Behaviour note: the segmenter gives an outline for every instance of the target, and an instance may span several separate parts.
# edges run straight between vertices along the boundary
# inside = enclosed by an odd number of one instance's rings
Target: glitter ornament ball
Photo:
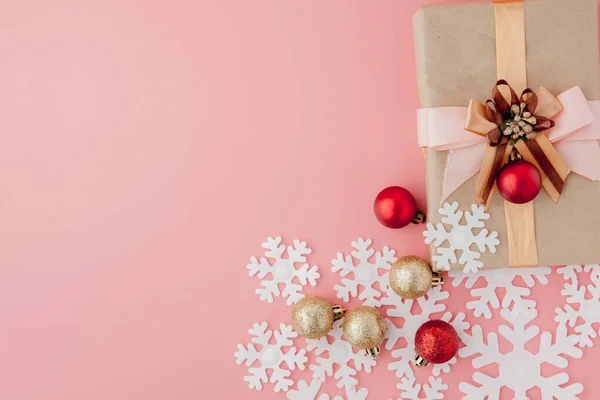
[[[433,272],[429,264],[424,260],[415,256],[405,256],[400,258],[393,264],[389,274],[390,285],[396,294],[405,299],[415,299],[424,296],[430,288],[443,284],[443,276],[437,272]]]
[[[415,335],[415,349],[416,353],[414,363],[417,366],[425,366],[430,363],[435,364],[439,364],[446,363],[456,355],[460,341],[458,335],[452,325],[442,320],[430,320],[422,325],[417,331]]]
[[[412,194],[407,190],[401,187],[396,186],[392,186],[381,191],[377,196],[374,202],[374,211],[377,218],[384,226],[393,229],[397,229],[402,228],[412,222],[416,224],[424,222],[425,217],[423,213],[417,209],[415,200]]]
[[[381,314],[373,307],[366,306],[362,306],[348,312],[345,317],[342,326],[344,337],[351,345],[359,349],[365,350],[368,354],[376,358],[379,352],[379,347],[384,338],[386,330],[385,322]]]
[[[292,324],[295,330],[299,335],[309,339],[316,339],[320,338],[329,332],[332,328],[334,321],[341,318],[345,311],[341,306],[337,305],[332,306],[324,299],[318,296],[306,296],[296,303],[292,310]]]
[[[497,178],[497,187],[500,194],[504,199],[512,203],[519,204],[527,203],[535,199],[541,190],[542,182],[542,178],[538,169],[530,162],[521,159],[507,163],[499,172]]]

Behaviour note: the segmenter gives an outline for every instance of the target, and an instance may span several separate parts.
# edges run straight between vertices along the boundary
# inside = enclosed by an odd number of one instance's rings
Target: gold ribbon
[[[522,1],[510,1],[494,0],[496,43],[497,79],[507,79],[519,91],[524,90],[527,86],[525,23],[524,6]],[[535,227],[535,215],[533,202],[522,205],[513,204],[505,201],[504,206],[507,225],[507,238],[509,250],[509,266],[538,266],[538,260]],[[489,145],[485,157],[489,157]]]

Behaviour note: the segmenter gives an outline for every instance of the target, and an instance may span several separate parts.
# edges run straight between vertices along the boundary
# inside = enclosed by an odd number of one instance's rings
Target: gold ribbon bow
[[[563,189],[565,180],[570,170],[558,152],[542,132],[553,127],[555,123],[550,119],[563,109],[559,100],[547,90],[542,87],[535,91],[526,88],[519,97],[505,80],[499,80],[493,88],[492,100],[488,100],[485,105],[472,99],[468,110],[465,130],[488,138],[488,145],[483,160],[476,186],[476,193],[482,204],[488,206],[498,173],[503,165],[507,162],[511,152],[516,149],[524,159],[535,165],[542,174],[542,185],[556,204]],[[501,89],[508,95],[504,95]]]

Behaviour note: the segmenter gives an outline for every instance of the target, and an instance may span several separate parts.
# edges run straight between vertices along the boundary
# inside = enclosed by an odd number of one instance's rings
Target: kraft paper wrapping
[[[415,14],[414,23],[417,73],[421,107],[468,106],[470,99],[487,100],[496,80],[495,26],[492,1],[485,3],[450,5],[423,8]],[[599,79],[598,20],[596,0],[525,0],[525,12],[528,84],[533,88],[544,86],[554,94],[558,94],[576,85],[580,86],[588,100],[600,100]],[[535,201],[536,232],[540,265],[594,264],[600,262],[600,182],[594,182],[571,172],[559,201],[556,205],[543,189]],[[437,212],[441,204],[442,185],[447,152],[430,150],[426,152],[428,221],[435,224],[441,222],[441,215]],[[484,252],[481,258],[486,268],[507,268],[509,259],[503,199],[496,192],[488,210],[492,218],[486,222],[486,229],[498,232],[500,243],[495,254]],[[448,198],[447,202],[459,202],[461,209],[467,210],[477,202],[474,193],[476,176],[468,181]],[[452,269],[461,269],[461,265],[453,265]],[[431,252],[436,253],[432,245]]]

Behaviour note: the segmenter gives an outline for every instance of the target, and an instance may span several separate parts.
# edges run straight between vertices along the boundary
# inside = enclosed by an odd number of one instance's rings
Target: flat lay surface
[[[373,199],[384,186],[399,185],[411,190],[421,208],[425,207],[425,161],[417,144],[416,110],[419,106],[414,55],[412,17],[421,5],[448,3],[444,0],[361,1],[191,0],[120,1],[24,0],[0,2],[0,133],[0,179],[2,191],[0,209],[0,398],[9,400],[254,399],[366,399],[511,398],[515,396],[596,399],[600,394],[595,368],[600,352],[597,335],[600,318],[600,266],[581,266],[483,271],[471,278],[452,271],[443,286],[416,300],[402,301],[387,286],[386,272],[397,257],[410,254],[429,259],[421,224],[394,231],[381,226],[373,214]],[[291,306],[304,294],[316,294],[350,309],[365,304],[379,307],[388,328],[377,364],[343,340],[339,321],[325,338],[305,340],[291,330]],[[457,356],[447,364],[414,369],[411,365],[416,329],[432,317],[452,323],[463,343]],[[473,204],[461,202],[457,208],[469,213]]]

